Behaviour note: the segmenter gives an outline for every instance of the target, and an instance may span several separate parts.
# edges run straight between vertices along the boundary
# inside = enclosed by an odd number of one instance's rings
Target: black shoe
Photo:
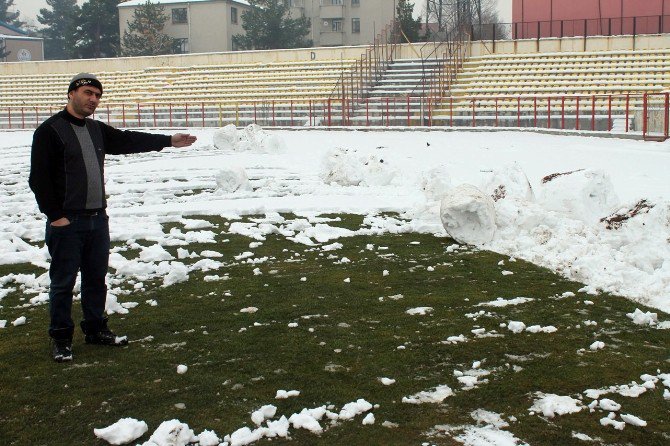
[[[52,339],[52,357],[54,361],[59,362],[68,362],[73,360],[72,349],[72,341],[68,339]]]
[[[127,336],[118,336],[107,327],[107,320],[105,317],[99,324],[96,331],[85,330],[85,342],[88,344],[92,344],[112,346],[123,346],[128,344]]]

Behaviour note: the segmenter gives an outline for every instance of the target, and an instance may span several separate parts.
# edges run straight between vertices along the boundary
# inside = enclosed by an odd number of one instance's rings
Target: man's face
[[[79,118],[84,118],[89,116],[94,113],[101,99],[102,93],[98,88],[90,85],[86,85],[70,92],[68,106],[70,113]]]

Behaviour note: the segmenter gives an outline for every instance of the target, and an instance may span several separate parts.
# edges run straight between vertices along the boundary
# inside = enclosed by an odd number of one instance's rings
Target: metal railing
[[[631,36],[661,34],[670,32],[670,15],[655,15],[653,16],[639,16],[562,20],[553,20],[505,23],[474,24],[470,26],[471,40],[476,41],[502,41],[506,40],[577,37],[631,35]]]
[[[395,57],[399,47],[395,34],[398,26],[394,20],[385,26],[381,32],[376,35],[373,41],[349,70],[344,71],[338,80],[330,95],[330,99],[342,101],[343,105],[341,109],[343,114],[342,119],[346,121],[348,115],[353,113],[356,102],[360,102],[364,97],[368,89],[375,83],[379,81],[388,67]]]
[[[126,128],[149,128],[220,127],[229,124],[240,126],[255,124],[267,127],[398,126],[491,127],[552,129],[626,133],[633,131],[641,134],[647,140],[667,140],[670,117],[670,92],[657,94],[532,96],[465,96],[461,97],[413,96],[362,99],[358,107],[363,112],[356,115],[346,115],[343,111],[348,105],[348,101],[333,99],[302,101],[261,101],[226,105],[214,103],[170,104],[103,104],[92,117],[114,126]],[[0,129],[34,129],[44,120],[60,109],[56,107],[0,107]],[[425,110],[421,110],[421,104],[425,104]]]

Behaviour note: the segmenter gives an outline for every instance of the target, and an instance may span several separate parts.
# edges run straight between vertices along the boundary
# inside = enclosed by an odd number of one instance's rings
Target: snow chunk
[[[110,444],[115,445],[122,445],[130,443],[139,438],[148,431],[148,427],[146,423],[132,418],[122,418],[113,424],[107,427],[93,430],[96,437],[106,441]]]
[[[410,396],[401,398],[403,403],[413,404],[434,403],[440,403],[450,396],[454,394],[451,388],[446,385],[441,385],[430,391],[422,391]]]
[[[647,426],[647,422],[633,415],[629,414],[622,414],[621,416],[622,420],[628,424],[635,426],[642,427],[643,427]]]
[[[286,399],[290,397],[296,397],[300,395],[300,391],[296,390],[292,390],[288,391],[279,389],[281,390],[277,390],[276,394],[275,399]]]
[[[339,419],[346,420],[354,418],[357,415],[367,412],[373,408],[372,404],[363,399],[358,399],[357,401],[348,403],[344,405],[339,414]]]
[[[329,153],[323,163],[323,168],[321,177],[325,183],[329,184],[334,183],[344,186],[385,186],[390,184],[395,180],[398,175],[397,170],[391,167],[388,161],[375,154],[366,155],[354,150],[339,148]]]
[[[185,446],[198,440],[194,433],[187,424],[183,423],[175,419],[165,421],[154,431],[149,440],[142,446]]]
[[[304,409],[299,413],[294,414],[287,420],[296,428],[303,428],[320,435],[323,431],[323,429],[318,420],[323,416],[316,418],[313,413],[313,412],[308,409]],[[325,414],[325,407],[322,408]]]
[[[188,367],[186,365],[180,364],[182,365],[178,365],[177,369],[177,373],[180,374],[184,374],[188,371]]]
[[[537,399],[529,410],[542,413],[545,417],[552,418],[557,415],[562,415],[580,412],[583,408],[582,403],[578,400],[568,396],[561,396],[553,394],[546,394],[538,393],[539,399]]]
[[[495,213],[494,203],[492,199],[474,186],[467,184],[462,184],[448,192],[441,201],[440,216],[445,230],[452,238],[461,243],[480,245],[492,241],[496,230]]]
[[[595,351],[602,349],[604,349],[605,345],[605,343],[601,341],[595,341],[589,346],[590,350]]]
[[[251,414],[251,420],[259,427],[265,420],[270,419],[274,417],[277,411],[277,407],[273,405],[264,405],[259,409],[255,411]]]
[[[383,385],[388,386],[393,384],[397,381],[394,379],[383,377],[382,377],[378,379]]]
[[[199,446],[218,446],[221,442],[221,440],[214,431],[205,430],[198,435]]]
[[[639,308],[635,308],[637,309],[632,313],[625,314],[632,320],[634,324],[641,325],[655,325],[658,321],[658,317],[657,313],[647,312],[642,312]]]
[[[511,331],[516,334],[523,332],[526,328],[526,326],[523,322],[519,321],[510,321],[508,324],[507,328]]]
[[[598,404],[599,407],[604,410],[610,412],[617,412],[621,409],[621,405],[618,403],[610,399],[605,398],[601,400],[600,400]]]
[[[23,325],[25,325],[27,320],[25,316],[20,316],[22,317],[19,317],[12,322],[12,325],[16,327]]]
[[[170,271],[164,278],[162,287],[167,287],[175,284],[187,281],[189,277],[188,272],[188,267],[184,264],[180,262],[170,262]]]
[[[425,315],[430,313],[433,311],[433,307],[418,307],[410,309],[405,312],[410,315]]]
[[[230,166],[218,171],[215,178],[217,186],[217,190],[227,193],[232,193],[240,191],[248,191],[253,190],[246,172],[242,167]]]
[[[484,302],[477,305],[478,306],[506,307],[512,305],[517,305],[533,301],[535,300],[533,298],[523,297],[518,297],[511,299],[506,300],[500,297],[493,301]]]
[[[375,423],[375,417],[373,413],[370,413],[366,415],[362,421],[362,424],[365,425],[371,425]]]
[[[621,421],[617,421],[608,417],[605,417],[600,420],[600,424],[603,426],[611,426],[618,430],[623,430],[625,426],[625,422]]]
[[[279,153],[286,150],[286,146],[283,140],[274,133],[264,130],[259,126],[255,124],[250,124],[246,128],[239,130],[232,123],[223,128],[214,132],[213,137],[214,146],[222,150],[241,152],[264,153]]]
[[[155,244],[148,247],[143,247],[139,255],[139,259],[144,262],[155,262],[168,260],[172,260],[175,258],[159,244]]]

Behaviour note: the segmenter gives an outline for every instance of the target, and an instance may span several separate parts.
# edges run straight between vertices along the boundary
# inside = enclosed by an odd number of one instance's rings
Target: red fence
[[[640,133],[647,139],[668,139],[669,103],[668,93],[639,95],[545,96],[496,96],[435,98],[429,97],[402,97],[370,98],[360,101],[343,101],[336,99],[316,101],[291,101],[253,102],[227,105],[206,103],[190,104],[107,104],[100,106],[93,117],[114,126],[128,128],[139,127],[160,128],[187,127],[219,127],[229,124],[244,126],[253,123],[269,127],[394,126],[495,127],[519,128],[523,127],[627,133],[631,131]],[[0,108],[0,129],[33,129],[60,108],[22,107]]]

